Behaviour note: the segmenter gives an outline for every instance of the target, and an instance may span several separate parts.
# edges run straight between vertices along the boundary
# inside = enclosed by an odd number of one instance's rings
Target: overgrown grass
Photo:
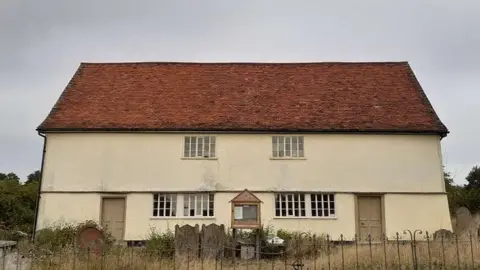
[[[232,258],[203,259],[193,256],[186,258],[180,258],[172,256],[164,256],[152,247],[146,248],[136,248],[116,247],[102,254],[86,253],[68,248],[63,249],[50,254],[34,254],[32,264],[32,269],[141,269],[175,269],[191,269],[292,269],[291,265],[295,260],[304,263],[304,269],[356,269],[357,265],[359,269],[413,269],[411,245],[392,242],[387,244],[369,245],[361,245],[349,244],[323,247],[321,252],[316,253],[312,256],[304,255],[300,257],[279,255],[275,258],[245,261],[237,258],[234,266]],[[469,242],[446,242],[442,245],[439,241],[427,243],[419,241],[416,246],[419,269],[459,269],[472,269],[480,266],[480,244],[474,241],[471,247]]]
[[[86,221],[75,225],[67,223],[58,223],[51,226],[38,231],[36,234],[33,248],[43,250],[47,250],[51,252],[55,252],[67,248],[75,246],[75,241],[78,234],[81,230],[87,227],[93,227],[97,228],[100,226],[94,221],[88,220]],[[116,240],[108,233],[104,232],[103,234],[105,239],[104,240],[105,245],[110,245]]]

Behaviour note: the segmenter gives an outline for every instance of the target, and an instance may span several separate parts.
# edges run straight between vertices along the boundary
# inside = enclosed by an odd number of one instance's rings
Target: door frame
[[[120,240],[121,241],[125,241],[126,225],[126,219],[127,199],[127,194],[107,194],[103,195],[103,193],[100,197],[100,209],[99,214],[100,212],[99,221],[99,225],[103,230],[103,213],[104,199],[124,199],[124,206],[123,213],[124,225],[122,238],[124,239]]]
[[[385,193],[356,193],[354,194],[355,198],[354,200],[355,222],[355,232],[357,236],[357,238],[360,234],[359,216],[358,201],[359,197],[371,197],[380,198],[381,209],[380,211],[382,224],[381,225],[381,230],[383,235],[386,234],[386,230],[385,207],[385,200],[384,202]],[[366,239],[357,239],[358,243],[366,242]],[[374,239],[373,238],[372,242],[382,242]]]

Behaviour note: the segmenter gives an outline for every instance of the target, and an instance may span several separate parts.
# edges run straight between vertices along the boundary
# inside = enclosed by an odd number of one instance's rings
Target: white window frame
[[[183,217],[211,218],[215,216],[215,193],[190,193],[183,195]]]
[[[153,194],[153,207],[152,216],[155,217],[177,217],[178,215],[178,209],[177,204],[178,198],[177,194],[171,193],[157,193]],[[167,202],[169,202],[171,207],[167,207]],[[161,204],[162,200],[160,199],[163,198],[163,207]]]
[[[210,135],[189,135],[183,137],[182,148],[182,157],[188,159],[216,159],[216,136]]]
[[[337,219],[337,209],[336,194],[331,192],[313,192],[309,193],[305,192],[279,192],[274,194],[274,204],[273,209],[274,213],[274,217],[279,219],[286,218],[300,219],[304,218],[319,219]],[[302,208],[301,199],[298,204],[299,208],[298,209],[299,216],[295,215],[295,201],[289,205],[290,196],[294,196],[292,197],[304,195],[304,208]],[[285,204],[281,204],[286,197],[286,209],[285,214],[281,213]],[[293,205],[293,213],[289,211],[290,209],[290,205]],[[318,210],[318,205],[319,201],[321,204],[321,208]],[[279,202],[280,207],[277,209],[277,202]],[[319,211],[322,211],[322,215],[318,215]],[[327,210],[328,215],[325,215],[325,210]],[[302,215],[302,210],[304,211],[305,215]],[[313,211],[315,211],[316,215],[313,215]],[[320,200],[320,201],[317,200],[317,196]],[[327,204],[325,209],[325,203]]]
[[[305,140],[304,136],[298,135],[275,135],[277,136],[272,136],[271,141],[272,148],[271,153],[271,157],[274,159],[305,159]]]
[[[306,194],[304,193],[276,193],[275,196],[275,210],[274,208],[275,213],[275,217],[307,217],[307,211],[305,198]],[[277,201],[279,206],[277,210],[277,208]],[[303,207],[301,206],[303,202]]]

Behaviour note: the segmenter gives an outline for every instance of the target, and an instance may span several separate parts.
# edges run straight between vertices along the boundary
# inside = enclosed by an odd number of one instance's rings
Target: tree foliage
[[[0,173],[0,226],[13,230],[18,230],[30,233],[33,227],[33,223],[39,178],[30,178],[24,183],[22,183],[17,175],[13,173],[3,174],[5,173]],[[31,174],[32,175],[38,175],[38,171]]]
[[[467,184],[465,187],[465,188],[470,189],[479,189],[480,187],[480,166],[474,166],[469,173],[466,178],[467,182]]]
[[[454,183],[450,173],[445,171],[444,178],[446,191],[448,195],[448,199],[450,210],[452,214],[460,207],[464,206],[468,208],[471,212],[480,212],[480,166],[474,166],[469,173],[466,178],[468,184],[461,186]]]

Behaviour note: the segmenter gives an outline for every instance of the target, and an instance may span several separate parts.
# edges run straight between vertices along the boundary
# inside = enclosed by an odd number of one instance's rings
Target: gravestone
[[[456,222],[455,233],[458,235],[462,234],[467,231],[470,230],[473,220],[472,215],[468,208],[464,207],[460,207],[456,212]]]
[[[441,241],[443,239],[444,241],[448,241],[449,240],[453,237],[453,233],[450,231],[445,229],[442,229],[435,231],[433,235],[433,239],[436,240]]]
[[[199,226],[197,223],[195,226],[185,225],[181,227],[178,225],[175,226],[175,256],[179,259],[195,259],[198,257],[199,243]]]
[[[80,229],[77,234],[76,241],[76,247],[85,252],[86,251],[93,252],[93,254],[99,255],[102,251],[104,247],[105,243],[105,239],[104,235],[102,231],[99,227],[91,225],[87,225]]]
[[[222,258],[224,254],[224,248],[226,243],[226,239],[225,226],[223,225],[210,224],[207,226],[202,224],[202,230],[200,235],[201,243],[202,250],[201,250],[203,258],[209,258],[213,259],[217,258]]]

